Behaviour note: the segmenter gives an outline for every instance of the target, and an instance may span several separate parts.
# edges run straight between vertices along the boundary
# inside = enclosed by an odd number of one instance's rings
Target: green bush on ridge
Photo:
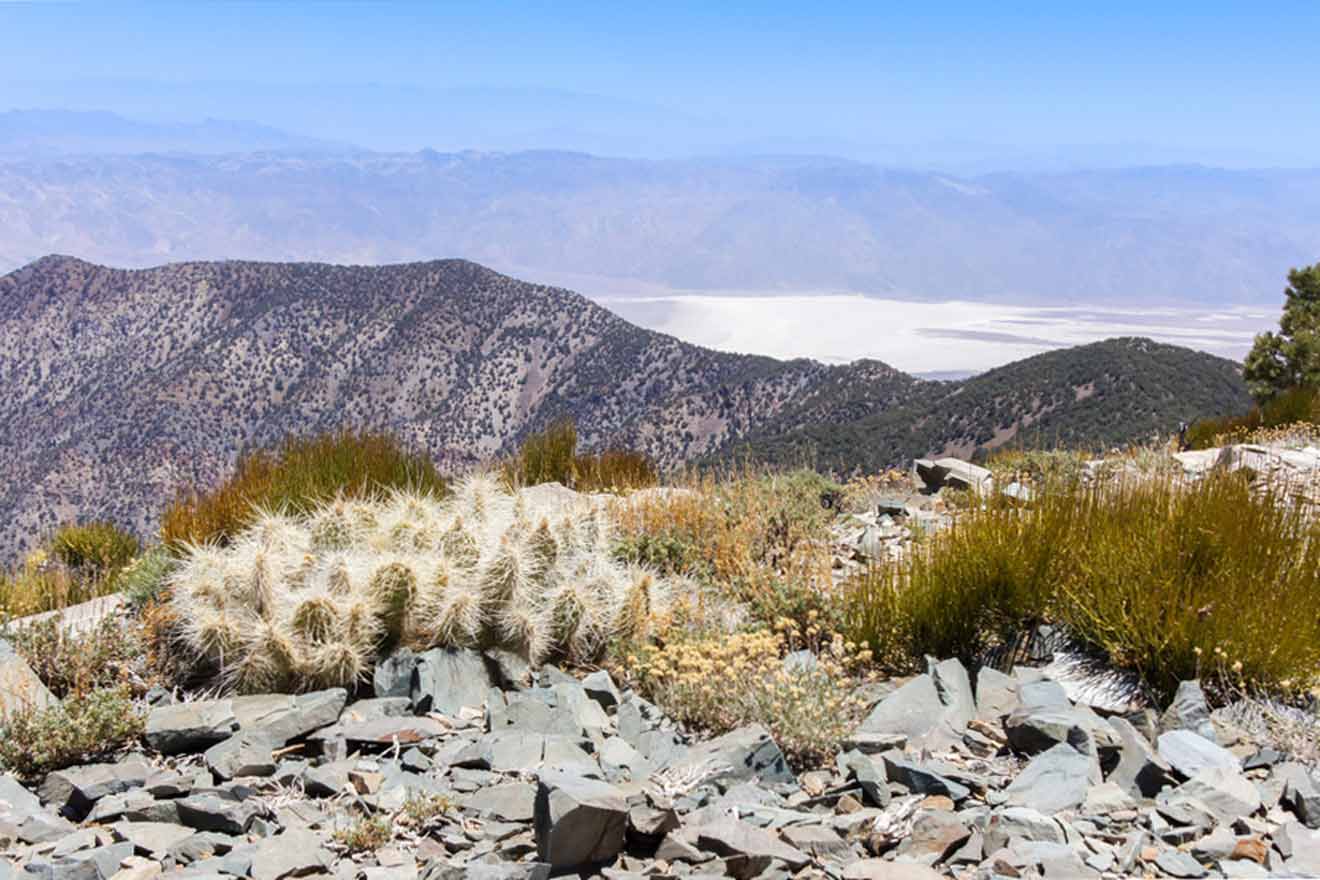
[[[300,513],[335,497],[362,498],[382,497],[390,489],[406,489],[443,495],[447,484],[429,457],[406,450],[398,440],[386,434],[345,430],[304,438],[289,437],[275,449],[258,450],[242,456],[232,476],[211,491],[193,491],[178,498],[162,517],[161,538],[169,546],[213,542],[224,545],[256,518],[258,511]]]

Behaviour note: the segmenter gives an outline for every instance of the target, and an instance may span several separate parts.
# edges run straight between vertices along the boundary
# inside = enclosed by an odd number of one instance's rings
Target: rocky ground
[[[346,878],[526,878],[565,874],[608,877],[810,877],[815,878],[1320,876],[1320,777],[1211,716],[1198,685],[1188,682],[1163,714],[1072,701],[1076,686],[1050,678],[1052,667],[980,672],[974,684],[958,661],[933,662],[927,674],[874,691],[875,706],[829,767],[795,774],[766,730],[750,726],[713,739],[693,739],[649,703],[597,672],[580,680],[550,666],[533,672],[510,656],[437,649],[418,655],[399,653],[377,667],[370,696],[352,701],[344,690],[178,702],[157,692],[141,748],[112,762],[69,768],[27,785],[0,776],[0,877],[99,878],[335,877]]]

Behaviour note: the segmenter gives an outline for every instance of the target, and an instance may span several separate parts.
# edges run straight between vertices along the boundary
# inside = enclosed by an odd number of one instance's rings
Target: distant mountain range
[[[0,272],[56,251],[117,265],[146,266],[172,261],[231,258],[371,264],[461,255],[506,272],[564,283],[601,295],[643,290],[850,291],[904,298],[1057,304],[1276,304],[1287,268],[1320,260],[1320,171],[1233,171],[1180,167],[1046,174],[1002,174],[965,178],[818,157],[649,161],[553,152],[393,154],[288,150],[210,155],[76,155],[0,159]]]
[[[195,123],[150,123],[103,111],[12,110],[0,113],[0,158],[46,158],[51,156],[162,153],[214,154],[261,152],[351,152],[357,149],[345,144],[299,135],[251,122],[215,119],[208,119]]]
[[[1132,338],[1050,353],[958,383],[924,382],[873,360],[837,366],[715,352],[634,326],[568,290],[525,283],[462,259],[375,267],[241,262],[186,263],[130,272],[52,255],[0,278],[0,447],[5,450],[7,479],[0,485],[0,556],[11,555],[63,520],[105,516],[147,532],[175,491],[221,478],[242,448],[274,442],[286,434],[352,425],[390,429],[455,470],[506,452],[525,434],[564,414],[575,418],[586,445],[640,448],[665,466],[744,453],[781,460],[814,454],[841,471],[896,463],[926,452],[970,453],[977,445],[1060,439],[1083,444],[1143,440],[1184,420],[1244,408],[1248,398],[1233,362]]]

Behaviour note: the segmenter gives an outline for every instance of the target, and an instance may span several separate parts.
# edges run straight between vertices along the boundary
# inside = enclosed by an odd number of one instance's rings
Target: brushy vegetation
[[[1260,441],[1264,432],[1287,433],[1294,432],[1314,437],[1320,424],[1320,390],[1302,387],[1284,392],[1253,408],[1247,414],[1199,421],[1192,425],[1187,432],[1186,443],[1190,449],[1204,449],[1234,444]]]
[[[834,755],[841,740],[855,729],[868,705],[857,694],[860,669],[871,659],[869,650],[822,631],[813,618],[801,631],[793,621],[783,619],[774,627],[732,633],[678,634],[661,645],[646,645],[628,657],[621,671],[648,697],[685,724],[717,734],[754,722],[769,729],[795,769],[818,767]],[[810,649],[811,656],[791,652]]]
[[[105,758],[139,738],[144,730],[144,716],[125,686],[75,694],[48,708],[21,708],[11,712],[0,729],[0,765],[23,778],[35,780],[52,771]]]
[[[152,548],[131,562],[116,576],[114,585],[132,606],[139,609],[161,597],[166,590],[169,576],[178,564],[178,558],[166,548],[158,545]]]
[[[144,692],[151,679],[143,628],[137,619],[110,615],[85,632],[72,630],[53,617],[15,627],[5,636],[42,681],[56,696],[85,695],[95,690],[126,686],[136,693]]]
[[[114,577],[94,572],[89,573],[69,568],[53,558],[47,549],[42,548],[33,552],[15,569],[7,573],[0,572],[0,619],[10,619],[53,610],[77,604],[115,592],[117,588]]]
[[[1068,450],[1037,450],[1022,448],[1003,448],[990,454],[985,464],[1001,482],[1018,481],[1035,485],[1067,485],[1081,482],[1086,472],[1085,465],[1090,456],[1078,451]]]
[[[543,431],[531,434],[524,439],[518,450],[503,466],[505,477],[512,486],[531,486],[553,481],[584,492],[629,490],[657,485],[658,477],[652,463],[640,453],[622,450],[608,450],[593,454],[578,454],[578,437],[573,420],[558,420]]]
[[[333,840],[352,854],[373,852],[389,844],[393,838],[393,828],[389,817],[381,815],[360,815],[351,826],[337,830],[333,836]]]
[[[909,666],[925,654],[973,661],[1044,619],[1057,623],[1118,666],[1138,673],[1154,695],[1167,696],[1181,679],[1195,678],[1273,691],[1312,684],[1320,667],[1320,542],[1316,522],[1278,490],[1251,485],[1242,474],[1215,474],[1191,485],[1164,479],[1143,479],[1053,491],[1027,507],[1001,499],[969,513],[898,566],[874,570],[852,585],[848,593],[849,635],[872,646],[889,666]]]
[[[72,524],[61,527],[52,537],[48,545],[50,553],[66,566],[81,573],[94,576],[109,577],[123,568],[140,552],[141,546],[138,539],[109,522],[96,521],[80,525]]]
[[[621,501],[615,506],[620,535],[616,553],[624,560],[653,567],[661,572],[693,578],[724,596],[746,605],[756,619],[769,623],[785,616],[804,624],[809,612],[817,612],[830,626],[836,607],[831,598],[829,526],[835,512],[822,504],[822,497],[838,497],[842,488],[812,471],[799,470],[783,473],[749,470],[722,480],[712,475],[693,477],[685,487],[661,490]]]
[[[498,480],[480,475],[465,480],[447,499],[401,492],[384,501],[334,500],[300,516],[264,514],[226,548],[191,546],[170,581],[172,610],[181,640],[205,670],[216,672],[224,685],[246,692],[284,691],[353,684],[369,674],[377,657],[395,646],[503,647],[526,656],[534,665],[550,658],[584,662],[598,658],[612,638],[637,636],[668,603],[670,583],[641,567],[615,561],[610,516],[597,502],[551,490],[511,492]]]
[[[442,495],[447,484],[428,457],[409,451],[390,435],[347,430],[305,438],[287,438],[277,449],[253,451],[241,457],[232,476],[213,490],[190,492],[178,498],[162,517],[161,536],[164,543],[173,547],[211,542],[226,545],[258,516],[259,511],[302,513],[332,498],[378,498],[393,488]]]

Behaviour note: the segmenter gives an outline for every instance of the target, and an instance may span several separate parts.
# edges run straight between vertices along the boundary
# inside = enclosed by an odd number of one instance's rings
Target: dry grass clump
[[[801,470],[782,473],[747,471],[724,481],[710,475],[693,477],[681,488],[644,493],[616,503],[619,536],[618,553],[623,559],[696,579],[727,597],[745,604],[755,617],[768,623],[785,616],[803,623],[811,610],[828,617],[837,609],[831,595],[831,555],[829,526],[835,512],[822,504],[822,497],[836,498],[839,488],[814,472]]]
[[[161,538],[169,546],[209,543],[227,544],[263,511],[303,512],[334,497],[374,499],[395,488],[442,495],[447,485],[429,458],[406,450],[399,441],[388,435],[348,430],[305,438],[287,438],[277,449],[253,451],[240,458],[233,476],[211,491],[193,491],[178,498],[162,517]]]
[[[598,658],[612,638],[638,636],[669,603],[670,583],[639,566],[618,563],[612,555],[613,531],[608,512],[589,499],[543,486],[511,493],[500,481],[483,475],[467,479],[446,499],[401,491],[382,501],[338,499],[297,515],[264,513],[226,547],[191,545],[170,581],[175,624],[188,653],[229,687],[246,692],[286,691],[352,684],[369,674],[379,654],[401,644],[421,649],[434,646],[501,647],[520,653],[536,664],[552,658],[584,663]]]
[[[1005,484],[1015,481],[1041,486],[1068,485],[1081,482],[1086,474],[1086,466],[1089,456],[1082,452],[1071,450],[1041,450],[1002,448],[991,453],[984,465],[996,475],[997,482]]]
[[[21,708],[11,712],[0,724],[0,766],[26,779],[36,779],[51,771],[89,762],[110,755],[140,737],[145,727],[144,715],[126,687],[93,690],[85,694],[75,694],[48,708]]]
[[[1214,685],[1224,669],[1247,688],[1269,690],[1310,685],[1320,668],[1320,532],[1306,513],[1270,487],[1255,487],[1241,474],[1215,474],[1195,483],[1147,479],[1054,491],[1025,507],[999,498],[971,511],[902,564],[874,571],[851,586],[848,599],[849,631],[854,639],[872,644],[884,660],[898,666],[926,654],[972,660],[1041,619],[1056,622],[1118,666],[1138,672],[1154,695],[1169,695],[1179,681],[1200,676]]]
[[[608,450],[593,454],[579,454],[576,426],[570,418],[554,422],[543,431],[531,434],[524,439],[516,453],[502,466],[505,477],[513,486],[528,486],[554,482],[585,492],[606,491],[622,491],[653,486],[658,483],[658,476],[652,463],[641,453],[623,450]]]
[[[393,839],[393,828],[389,817],[384,815],[361,815],[349,826],[335,831],[332,839],[350,854],[356,854],[373,852],[389,844]]]
[[[626,658],[626,673],[644,694],[675,719],[716,735],[753,722],[765,725],[796,768],[818,767],[833,756],[840,741],[857,726],[867,705],[856,693],[861,669],[871,660],[870,651],[825,632],[813,621],[800,630],[794,622],[784,618],[774,629],[681,636],[662,645],[645,645]],[[811,655],[790,653],[805,648]]]
[[[0,572],[0,620],[16,618],[58,609],[88,601],[117,591],[115,577],[98,571],[84,571],[70,568],[59,561],[45,548],[33,552],[15,569],[7,573]]]

